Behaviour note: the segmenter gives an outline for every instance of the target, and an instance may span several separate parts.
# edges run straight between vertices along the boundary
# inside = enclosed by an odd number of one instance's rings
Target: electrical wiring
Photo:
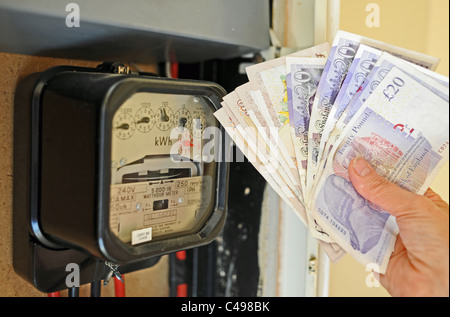
[[[79,297],[79,287],[72,287],[68,289],[68,297]]]
[[[171,64],[170,62],[166,62],[165,65],[165,73],[167,78],[174,78],[172,77],[171,68]]]
[[[93,281],[91,284],[91,297],[101,297],[101,282],[100,280],[98,281]]]
[[[170,68],[171,74],[173,79],[174,78],[178,78],[179,70],[179,64],[175,62],[176,63],[171,63]]]
[[[179,65],[177,61],[176,60],[175,54],[170,54],[170,58],[169,56],[167,56],[165,64],[165,74],[167,78],[178,78],[179,76]]]
[[[115,297],[125,297],[125,278],[123,274],[122,276],[123,282],[121,281],[116,277],[114,277],[115,295]]]
[[[187,297],[188,295],[188,285],[185,279],[183,278],[182,282],[177,285],[176,286],[176,296],[179,297]],[[186,264],[184,264],[187,257],[186,251],[183,250],[183,251],[176,252],[175,257],[176,255],[176,259],[180,262],[177,263],[184,263],[182,264],[183,266]]]

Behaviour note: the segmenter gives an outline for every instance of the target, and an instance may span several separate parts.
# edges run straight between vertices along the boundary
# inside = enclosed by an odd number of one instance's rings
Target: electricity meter
[[[15,159],[14,213],[18,215],[14,227],[15,231],[26,230],[29,240],[15,236],[15,268],[20,271],[27,266],[20,262],[25,258],[36,267],[36,250],[45,249],[54,251],[75,250],[96,258],[125,266],[139,267],[139,263],[160,255],[206,244],[214,239],[222,230],[226,216],[227,164],[218,159],[222,146],[221,130],[213,114],[218,108],[225,91],[216,84],[208,82],[169,79],[141,74],[110,72],[108,67],[86,68],[62,66],[50,69],[33,79],[33,85],[28,87],[29,93],[16,93],[15,136],[16,146]],[[22,254],[31,247],[33,256]]]

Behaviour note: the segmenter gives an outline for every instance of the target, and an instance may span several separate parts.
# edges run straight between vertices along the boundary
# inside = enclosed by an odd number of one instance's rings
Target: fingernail
[[[371,168],[369,164],[366,160],[361,157],[357,157],[354,161],[353,163],[353,167],[356,173],[357,174],[362,177],[364,177],[371,173]]]

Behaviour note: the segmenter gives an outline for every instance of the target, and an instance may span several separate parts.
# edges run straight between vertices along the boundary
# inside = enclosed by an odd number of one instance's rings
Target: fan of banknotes
[[[347,168],[352,159],[359,156],[364,158],[382,175],[392,182],[419,194],[423,194],[440,168],[447,162],[449,154],[449,79],[434,72],[439,59],[343,31],[338,31],[332,45],[323,44],[283,57],[250,66],[246,70],[249,81],[224,97],[223,107],[214,114],[236,145],[278,194],[299,216],[333,262],[348,253],[364,265],[371,264],[375,271],[384,273],[394,246],[398,232],[396,220],[380,208],[367,201],[356,192],[349,179]]]

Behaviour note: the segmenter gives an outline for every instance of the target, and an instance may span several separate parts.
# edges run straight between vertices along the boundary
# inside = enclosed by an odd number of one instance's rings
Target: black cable
[[[68,289],[68,297],[79,297],[79,287],[72,287]]]
[[[100,280],[98,281],[93,281],[91,284],[91,297],[101,297],[101,282]]]
[[[176,264],[176,257],[175,253],[170,253],[172,254],[169,254],[169,294],[170,297],[176,297],[176,287],[177,283],[176,274],[176,268],[175,270]]]

